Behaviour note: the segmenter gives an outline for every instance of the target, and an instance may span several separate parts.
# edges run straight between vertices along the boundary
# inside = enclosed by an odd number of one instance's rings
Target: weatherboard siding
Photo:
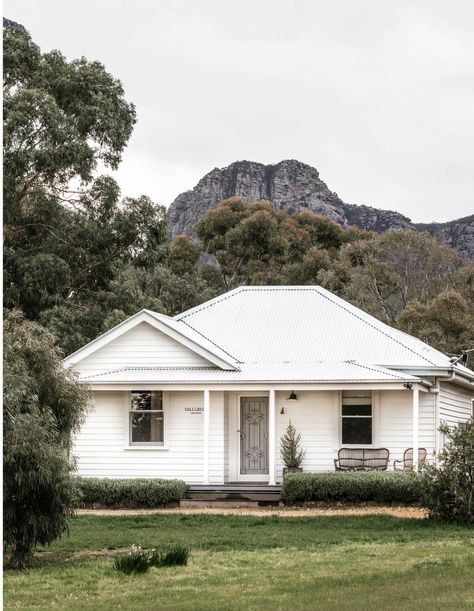
[[[413,446],[413,415],[412,392],[405,391],[379,391],[379,407],[378,446],[388,448],[390,452],[390,463],[389,468],[393,470],[393,460],[402,460],[404,451],[408,448]],[[426,448],[428,460],[433,460],[435,433],[435,395],[427,393],[420,392],[419,397],[419,447]]]
[[[178,478],[190,483],[202,483],[204,463],[203,458],[203,412],[193,413],[185,408],[203,408],[203,392],[172,392],[168,393],[165,437],[168,449],[126,449],[128,429],[128,413],[127,408],[128,392],[94,392],[94,405],[75,441],[74,454],[77,458],[79,475],[90,477],[132,478],[136,477],[157,478]],[[223,428],[224,424],[223,393],[211,393],[209,470],[211,483],[222,483],[224,476]]]
[[[472,415],[472,401],[474,398],[474,394],[466,390],[459,386],[448,383],[440,382],[439,407],[439,415],[440,421],[452,425],[467,421]]]
[[[85,358],[72,367],[81,374],[92,372],[108,371],[125,367],[163,367],[167,368],[200,367],[211,367],[211,363],[199,355],[145,322],[138,325]]]
[[[74,453],[78,460],[79,475],[91,477],[111,477],[128,478],[141,477],[182,479],[190,484],[202,484],[204,472],[203,434],[203,411],[193,412],[188,408],[203,408],[203,393],[199,391],[175,391],[165,393],[166,418],[165,449],[127,448],[129,392],[96,391],[93,396],[94,404],[75,442]],[[290,420],[301,435],[301,446],[305,452],[303,467],[305,471],[332,471],[341,443],[340,393],[332,391],[298,391],[298,401],[287,401],[288,391],[276,393],[276,460],[277,481],[281,481],[283,465],[279,454],[280,440]],[[378,391],[374,393],[374,446],[389,448],[390,454],[389,470],[393,468],[393,460],[402,458],[404,450],[412,446],[412,392],[402,391]],[[234,481],[231,476],[233,464],[238,464],[238,448],[229,441],[236,434],[230,424],[236,420],[231,414],[238,406],[237,397],[239,393],[212,391],[210,395],[209,476],[210,484],[221,484],[225,481]],[[420,393],[419,445],[427,449],[429,461],[433,457],[435,422],[435,394]],[[461,410],[467,420],[470,397],[468,393],[462,394],[455,388],[444,389],[449,395],[451,404],[462,404]]]
[[[337,407],[334,392],[299,392],[297,401],[287,401],[288,391],[284,393],[276,392],[276,435],[277,441],[276,446],[277,480],[281,482],[283,465],[280,455],[280,439],[284,434],[290,421],[301,435],[301,447],[305,453],[302,465],[305,471],[325,471],[334,469],[333,460],[336,456],[338,431],[337,416],[334,411]],[[284,414],[280,413],[284,408]]]

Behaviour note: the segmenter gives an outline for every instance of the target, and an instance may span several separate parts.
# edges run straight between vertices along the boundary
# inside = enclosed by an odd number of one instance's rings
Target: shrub
[[[159,550],[155,550],[151,562],[151,566],[170,566],[187,565],[189,554],[189,549],[182,545],[177,544],[173,546]]]
[[[147,572],[151,565],[152,554],[138,546],[132,546],[131,551],[127,554],[115,558],[114,563],[116,569],[126,574],[139,573],[143,573]]]
[[[82,496],[83,503],[87,505],[96,504],[107,507],[150,508],[158,507],[171,502],[177,502],[184,497],[188,486],[180,480],[144,479],[112,479],[78,478],[78,483]]]
[[[416,475],[409,473],[402,473],[371,471],[364,472],[343,472],[301,473],[289,474],[285,477],[282,487],[282,499],[290,503],[307,501],[346,502],[358,502],[373,501],[381,503],[397,502],[410,503],[419,501],[420,495],[419,479]]]
[[[16,311],[9,314],[4,320],[4,333],[3,491],[3,535],[6,553],[11,553],[9,564],[11,568],[22,569],[31,563],[36,545],[49,545],[67,531],[69,518],[78,503],[78,492],[74,480],[74,464],[69,451],[73,433],[78,430],[88,405],[88,393],[76,383],[72,374],[64,370],[62,357],[51,335],[36,323],[26,320],[21,312]]]
[[[440,518],[447,521],[465,524],[474,524],[474,419],[470,419],[468,422],[451,429],[446,425],[440,426],[440,431],[446,435],[448,440],[444,449],[440,454],[440,466],[431,465],[424,468],[421,480],[422,486],[422,503],[428,510],[431,516]]]
[[[304,458],[304,451],[300,448],[301,434],[297,434],[295,428],[290,421],[285,433],[280,440],[280,456],[286,468],[299,468]]]
[[[184,546],[178,544],[168,548],[147,550],[134,545],[129,553],[115,558],[114,563],[116,569],[128,575],[135,573],[144,573],[148,571],[150,567],[165,567],[181,565],[186,565],[189,557],[189,550]]]

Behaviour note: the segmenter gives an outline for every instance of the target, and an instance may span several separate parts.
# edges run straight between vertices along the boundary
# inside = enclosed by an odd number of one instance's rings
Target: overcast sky
[[[138,122],[117,176],[123,195],[148,194],[154,201],[168,205],[179,193],[193,187],[207,171],[244,159],[271,164],[290,157],[317,167],[323,180],[346,202],[397,210],[417,221],[446,220],[474,213],[474,0],[466,0],[136,0],[4,0],[4,15],[23,24],[44,51],[57,47],[70,59],[81,56],[101,61],[112,74],[122,80],[129,100],[137,106]]]

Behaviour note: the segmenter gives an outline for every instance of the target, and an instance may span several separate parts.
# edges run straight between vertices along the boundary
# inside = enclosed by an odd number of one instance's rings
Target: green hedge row
[[[419,479],[414,474],[404,473],[370,471],[358,472],[299,473],[289,474],[285,477],[282,488],[282,500],[292,503],[307,501],[345,502],[354,503],[368,501],[374,501],[380,503],[390,503],[394,502],[411,503],[419,501],[421,494]]]
[[[142,508],[156,508],[168,503],[177,502],[184,497],[188,486],[181,480],[143,479],[113,479],[77,478],[78,486],[82,494],[82,501],[85,506],[96,505],[107,507]]]

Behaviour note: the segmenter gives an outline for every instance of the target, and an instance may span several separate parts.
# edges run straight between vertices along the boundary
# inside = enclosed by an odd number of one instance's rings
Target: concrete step
[[[206,500],[202,500],[184,499],[180,501],[180,507],[207,507],[228,508],[249,507],[253,507],[255,508],[260,506],[259,502],[255,501],[250,501],[212,500],[213,501]]]

